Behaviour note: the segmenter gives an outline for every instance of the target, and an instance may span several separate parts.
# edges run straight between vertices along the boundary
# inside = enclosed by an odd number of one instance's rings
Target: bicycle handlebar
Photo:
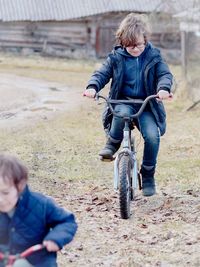
[[[133,118],[131,119],[137,118],[139,117],[145,108],[150,99],[158,98],[158,95],[152,95],[148,96],[145,100],[139,99],[121,100],[115,99],[111,99],[107,97],[105,97],[101,95],[97,94],[96,96],[96,100],[98,100],[100,98],[104,99],[105,101],[108,105],[113,115],[120,118],[125,118],[125,116],[120,115],[114,111],[114,107],[113,109],[112,104],[142,104],[138,111],[135,114],[127,116],[129,118]]]
[[[45,245],[41,244],[37,244],[33,246],[32,246],[21,253],[20,254],[12,255],[8,255],[10,254],[0,252],[0,261],[3,260],[5,260],[7,264],[12,264],[19,258],[25,258],[32,254],[33,253],[43,249],[44,247],[45,249]]]

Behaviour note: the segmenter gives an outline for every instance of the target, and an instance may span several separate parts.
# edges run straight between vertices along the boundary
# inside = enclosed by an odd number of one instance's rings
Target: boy
[[[7,251],[11,254],[16,254],[22,252],[26,249],[36,244],[43,243],[46,249],[34,253],[27,258],[27,260],[20,260],[13,266],[26,267],[56,267],[56,252],[60,250],[66,244],[72,241],[77,229],[77,225],[73,214],[57,206],[52,199],[43,195],[42,194],[30,191],[27,185],[28,173],[27,168],[15,157],[7,155],[0,155],[0,250]],[[0,267],[4,266],[0,260]]]
[[[159,151],[160,135],[164,135],[166,128],[166,116],[162,100],[169,98],[172,84],[172,76],[167,65],[161,56],[159,50],[154,47],[149,41],[150,32],[147,24],[143,16],[130,13],[121,23],[116,33],[116,39],[119,45],[115,47],[111,54],[107,58],[101,68],[92,75],[85,90],[84,95],[92,98],[112,79],[109,95],[110,99],[129,99],[131,98],[144,99],[148,96],[154,94],[158,94],[158,99],[152,99],[147,107],[136,122],[137,127],[143,136],[144,142],[143,162],[141,168],[143,196],[153,196],[156,192],[154,175],[156,167],[158,151]],[[123,135],[124,120],[114,116],[111,125],[107,142],[104,148],[100,151],[99,155],[104,159],[108,159],[112,160],[115,153],[120,147]],[[133,114],[137,112],[139,108],[138,104],[132,105],[124,105],[115,105],[115,110],[121,114]]]

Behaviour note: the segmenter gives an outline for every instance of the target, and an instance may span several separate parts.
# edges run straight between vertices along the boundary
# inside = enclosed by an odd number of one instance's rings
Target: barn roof
[[[161,0],[142,0],[138,1],[130,0],[0,0],[0,20],[5,21],[37,21],[56,20],[60,21],[73,19],[111,12],[117,12],[128,11],[145,13],[146,12],[160,11],[164,11],[170,12],[176,9],[170,7],[165,1]],[[182,3],[186,1],[182,0],[176,0],[176,3],[180,1]],[[187,0],[187,4],[188,3],[196,0]],[[174,2],[173,0],[170,2]]]

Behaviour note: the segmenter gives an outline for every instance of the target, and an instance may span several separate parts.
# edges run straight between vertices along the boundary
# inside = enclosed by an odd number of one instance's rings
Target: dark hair
[[[150,35],[150,28],[147,22],[147,17],[144,15],[137,15],[133,13],[130,13],[123,19],[119,26],[119,27],[116,32],[116,39],[117,43],[123,46],[123,47],[127,47],[133,45],[137,42],[138,37],[142,35],[144,36],[145,43],[147,43]]]
[[[4,181],[12,182],[19,191],[19,184],[22,182],[26,182],[28,179],[28,170],[26,166],[18,159],[15,157],[10,155],[0,154],[0,177],[2,177]]]

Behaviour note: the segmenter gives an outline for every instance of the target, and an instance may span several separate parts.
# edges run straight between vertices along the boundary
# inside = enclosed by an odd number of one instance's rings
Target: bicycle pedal
[[[106,162],[110,162],[114,161],[115,158],[114,157],[110,158],[105,158],[101,156],[100,159],[101,161]]]

